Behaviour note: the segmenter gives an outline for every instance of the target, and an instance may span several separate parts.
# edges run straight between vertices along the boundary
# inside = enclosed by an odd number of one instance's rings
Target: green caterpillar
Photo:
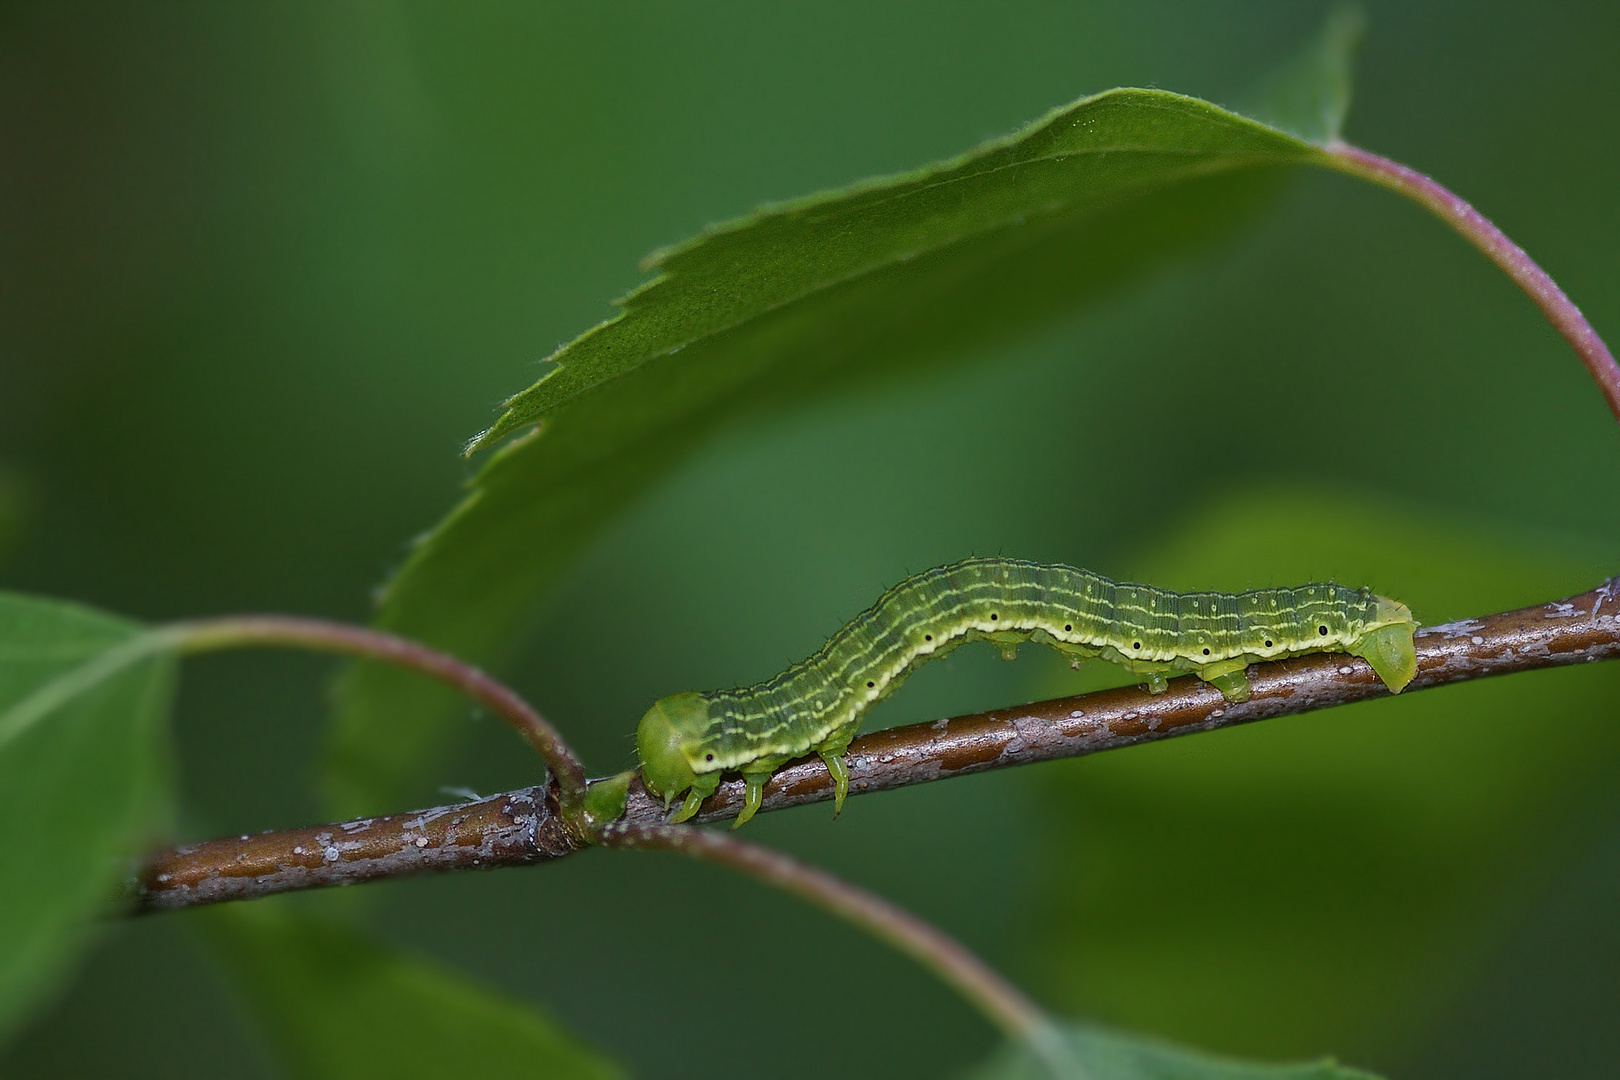
[[[808,658],[758,686],[705,693],[683,692],[657,700],[638,725],[637,744],[645,785],[668,804],[686,793],[673,821],[688,820],[717,788],[724,771],[740,771],[746,783],[745,803],[733,827],[747,821],[760,806],[763,783],[785,762],[808,753],[819,754],[835,781],[835,815],[849,788],[843,756],[867,707],[894,690],[915,667],[968,641],[989,640],[1010,659],[1018,642],[1031,641],[1053,647],[1075,662],[1098,656],[1143,677],[1150,692],[1161,693],[1172,676],[1191,673],[1218,689],[1227,701],[1246,701],[1250,691],[1244,669],[1253,662],[1316,652],[1344,652],[1364,658],[1394,694],[1415,675],[1414,618],[1406,605],[1362,590],[1327,583],[1240,592],[1174,592],[1150,586],[1121,583],[1066,565],[981,556],[926,571],[895,585]]]

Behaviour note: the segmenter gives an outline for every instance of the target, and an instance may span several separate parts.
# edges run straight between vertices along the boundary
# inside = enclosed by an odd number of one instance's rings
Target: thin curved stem
[[[311,618],[279,615],[241,615],[175,623],[161,628],[161,633],[171,636],[180,652],[197,653],[247,646],[287,646],[372,659],[414,670],[455,688],[509,723],[542,758],[556,781],[558,802],[567,816],[576,816],[587,784],[582,767],[561,734],[518,694],[477,667],[419,643],[368,628]]]
[[[618,822],[603,827],[600,841],[607,846],[664,850],[719,864],[787,891],[864,929],[919,962],[976,1006],[1011,1038],[1020,1040],[1034,1038],[1048,1023],[1044,1011],[962,945],[927,922],[880,897],[820,869],[798,861],[782,853],[719,832],[677,825]]]
[[[1524,290],[1578,355],[1598,385],[1616,419],[1620,421],[1620,369],[1606,345],[1569,297],[1523,250],[1467,202],[1431,178],[1411,168],[1361,148],[1336,140],[1325,147],[1331,165],[1349,174],[1359,176],[1404,195],[1426,207],[1459,232]]]

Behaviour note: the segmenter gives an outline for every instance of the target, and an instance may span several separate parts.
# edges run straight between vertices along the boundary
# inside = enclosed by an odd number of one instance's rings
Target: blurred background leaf
[[[354,930],[297,917],[272,904],[233,905],[208,912],[205,926],[258,1019],[273,1036],[273,1043],[292,1077],[358,1080],[368,1077],[435,1080],[448,1076],[471,1075],[491,1079],[545,1076],[566,1080],[616,1080],[622,1070],[574,1040],[535,1008],[488,991],[455,973],[369,941]]]
[[[1242,1062],[1186,1050],[1155,1039],[1131,1036],[1073,1023],[1053,1033],[1070,1060],[1071,1069],[1054,1073],[1051,1056],[1040,1057],[1028,1043],[1005,1047],[985,1065],[966,1074],[972,1080],[1197,1080],[1377,1080],[1370,1073],[1339,1066],[1331,1061],[1281,1065]]]
[[[141,626],[72,604],[0,593],[0,822],[6,822],[6,841],[0,849],[0,1041],[10,1036],[55,990],[105,913],[130,859],[157,831],[169,797],[168,722],[174,662],[166,655],[149,656],[91,681],[82,681],[43,706],[44,696],[142,632]]]
[[[462,441],[555,345],[610,314],[603,300],[635,286],[637,257],[751,205],[935,160],[1095,89],[1151,84],[1225,103],[1320,25],[1326,6],[1274,2],[916,5],[865,0],[812,7],[628,3],[610,8],[348,3],[239,7],[4,5],[0,20],[0,458],[30,480],[35,510],[0,582],[154,619],[266,607],[363,621],[372,589],[459,494]],[[1353,488],[1440,515],[1575,537],[1554,547],[1606,549],[1620,533],[1619,434],[1567,348],[1500,274],[1413,205],[1343,177],[1310,173],[1234,239],[1019,338],[961,342],[963,362],[922,386],[889,378],[717,429],[560,576],[514,677],[603,774],[630,761],[634,720],[661,693],[760,680],[799,658],[906,572],[978,552],[1061,560],[1123,575],[1204,507],[1263,481],[1297,494]],[[932,1077],[988,1055],[996,1034],[912,965],[796,902],[681,861],[594,851],[554,867],[369,887],[374,932],[529,1001],[639,1072],[710,1076],[717,1009],[738,1061],[776,1054],[783,1023],[838,1033],[851,1074]],[[1550,270],[1602,332],[1620,325],[1619,147],[1594,135],[1620,107],[1619,14],[1607,8],[1373,0],[1349,138],[1430,172],[1479,205]],[[1601,1075],[1619,1055],[1620,951],[1611,915],[1620,875],[1620,800],[1611,794],[1551,817],[1539,877],[1506,848],[1492,888],[1524,888],[1522,916],[1505,915],[1418,1031],[1394,1036],[1364,1016],[1352,1046],[1312,1046],[1393,1076]],[[1044,924],[1046,767],[855,800],[836,824],[823,806],[759,819],[758,833],[919,911],[1044,998],[1078,992],[1030,944],[1067,928]],[[101,938],[85,975],[0,1060],[7,1077],[274,1075],[276,1059],[179,916],[139,920]],[[243,654],[188,663],[177,715],[187,838],[320,820],[315,775],[330,664],[314,657]],[[919,673],[871,718],[879,726],[1033,697],[1054,670],[969,649]],[[440,803],[444,783],[490,791],[534,781],[539,766],[503,726],[466,711],[452,715],[457,738],[400,804]],[[625,1024],[622,971],[664,971],[682,986]],[[1188,1030],[1203,997],[1162,998],[1152,1031]],[[749,978],[743,941],[792,978]],[[819,1076],[824,1064],[805,1055],[778,1075]],[[355,893],[305,898],[321,916]],[[1560,689],[1530,719],[1561,716]],[[1311,576],[1351,576],[1323,559]]]
[[[1598,666],[1535,673],[1405,696],[1064,764],[1045,776],[1047,834],[1038,951],[1049,991],[1068,1011],[1161,1032],[1194,1045],[1241,1054],[1301,1056],[1330,1046],[1352,1060],[1387,1058],[1436,1022],[1439,1004],[1454,1000],[1541,882],[1580,840],[1586,818],[1620,782],[1620,731],[1614,723],[1620,667]],[[1430,515],[1366,497],[1272,490],[1235,494],[1135,560],[1130,574],[1177,587],[1279,584],[1332,577],[1401,598],[1428,624],[1581,592],[1603,578],[1615,554]],[[1161,1005],[1168,998],[1191,1006],[1168,1024]],[[1043,691],[1076,692],[1081,682],[1058,677]]]
[[[1320,146],[1340,137],[1351,105],[1355,51],[1365,31],[1365,18],[1361,7],[1343,4],[1332,12],[1314,39],[1235,98],[1235,111]]]

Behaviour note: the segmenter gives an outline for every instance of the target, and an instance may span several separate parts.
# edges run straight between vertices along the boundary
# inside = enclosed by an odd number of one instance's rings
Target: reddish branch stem
[[[1520,247],[1464,200],[1428,176],[1406,166],[1349,144],[1334,141],[1325,148],[1332,164],[1343,171],[1382,185],[1417,201],[1456,229],[1525,291],[1575,351],[1597,383],[1616,419],[1620,421],[1620,369],[1606,345],[1569,297]]]
[[[382,661],[419,672],[455,688],[509,723],[539,754],[557,782],[558,796],[565,808],[578,807],[586,783],[582,767],[561,735],[519,695],[475,666],[412,641],[367,628],[311,618],[277,615],[246,615],[180,622],[164,628],[183,652],[194,653],[249,646],[283,646],[337,653]]]
[[[1191,676],[1177,680],[1160,696],[1129,687],[875,732],[856,740],[847,756],[853,795],[1015,765],[1075,756],[1383,696],[1388,692],[1364,661],[1339,654],[1321,654],[1251,667],[1252,698],[1234,705]],[[182,907],[438,870],[456,870],[525,864],[566,856],[587,845],[560,817],[554,791],[542,786],[454,805],[348,822],[218,839],[157,852],[146,861],[131,888],[138,911]],[[1566,600],[1420,630],[1417,637],[1418,673],[1405,693],[1491,675],[1620,657],[1620,578]],[[831,799],[832,783],[822,763],[808,758],[781,769],[765,787],[764,810]],[[625,825],[656,825],[666,816],[661,804],[632,782]],[[731,817],[741,805],[743,784],[730,780],[704,804],[697,821]]]

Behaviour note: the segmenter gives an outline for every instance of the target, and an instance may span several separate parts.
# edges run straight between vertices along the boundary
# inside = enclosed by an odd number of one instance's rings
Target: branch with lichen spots
[[[853,742],[847,755],[851,796],[994,769],[1075,756],[1386,696],[1387,690],[1366,662],[1340,654],[1320,654],[1252,666],[1250,700],[1233,704],[1192,676],[1172,681],[1170,691],[1154,696],[1132,686],[874,732]],[[176,908],[437,871],[484,869],[548,861],[581,851],[589,844],[564,824],[552,786],[538,786],[447,806],[347,822],[273,831],[179,846],[149,856],[128,887],[136,912]],[[1423,629],[1416,632],[1417,674],[1404,693],[1492,675],[1620,658],[1620,577],[1590,591],[1559,601]],[[821,761],[809,757],[779,769],[766,786],[761,812],[829,800],[833,783]],[[742,805],[744,784],[732,779],[704,803],[696,821],[731,818]],[[623,824],[652,825],[666,818],[664,807],[633,780]]]

